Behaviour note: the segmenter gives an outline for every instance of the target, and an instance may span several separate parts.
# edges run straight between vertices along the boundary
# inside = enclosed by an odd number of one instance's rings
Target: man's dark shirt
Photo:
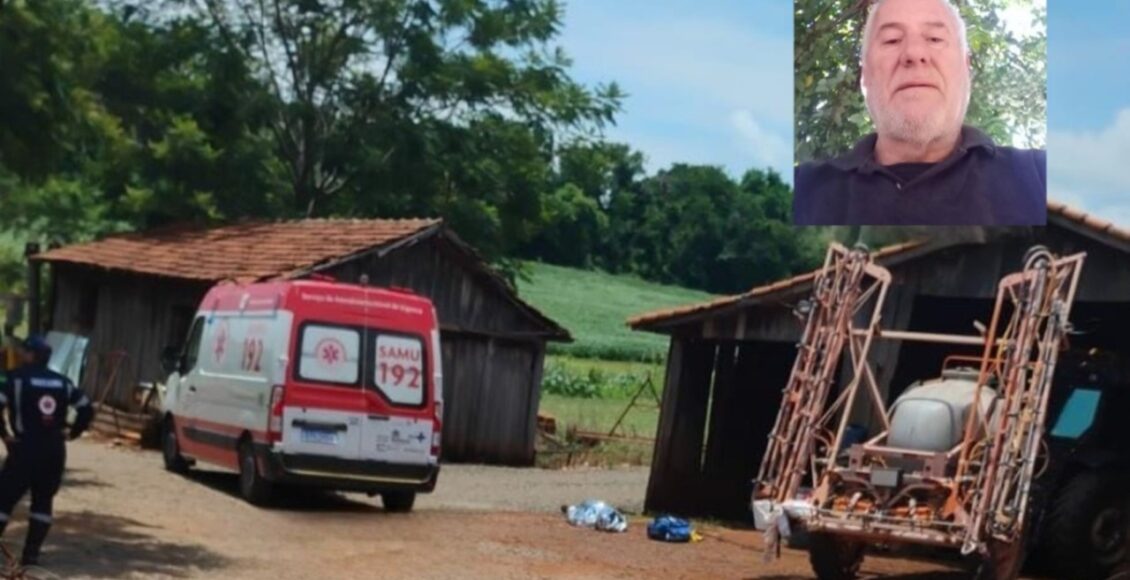
[[[882,166],[874,159],[875,133],[865,137],[848,153],[835,159],[801,164],[795,171],[794,224],[804,225],[1044,225],[1046,221],[1046,153],[1041,150],[1025,150],[995,145],[989,137],[977,129],[965,126],[959,144],[946,159],[933,164],[911,163]]]
[[[8,373],[6,383],[0,391],[0,436],[12,435],[17,439],[33,447],[41,444],[62,443],[64,438],[68,408],[74,406],[77,413],[75,423],[70,430],[70,435],[75,438],[89,426],[93,413],[89,398],[66,377],[43,366],[22,366]],[[7,421],[3,415],[5,408],[9,409],[12,432],[9,433]]]

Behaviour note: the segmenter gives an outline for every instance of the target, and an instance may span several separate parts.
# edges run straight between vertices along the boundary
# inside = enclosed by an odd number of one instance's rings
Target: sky
[[[574,59],[573,76],[588,84],[616,80],[629,95],[616,125],[605,134],[646,154],[650,172],[680,161],[723,166],[735,178],[749,168],[773,168],[792,182],[792,3],[784,0],[567,0],[561,44]],[[1048,146],[1049,196],[1130,228],[1130,24],[1130,0],[1056,1],[1048,8]],[[1008,24],[1021,32],[1025,24],[1016,20],[1019,11],[1009,14]]]
[[[574,60],[573,77],[587,84],[616,81],[628,95],[616,126],[606,131],[608,139],[627,143],[647,156],[649,172],[680,162],[719,165],[736,178],[750,168],[774,168],[791,182],[793,141],[792,118],[792,2],[780,0],[565,0],[565,19],[560,43]]]
[[[1130,23],[1130,0],[1107,0],[1102,2],[1054,2],[1049,6],[1048,23],[1048,112],[1049,122],[1048,145],[1049,197],[1072,205],[1130,229]]]

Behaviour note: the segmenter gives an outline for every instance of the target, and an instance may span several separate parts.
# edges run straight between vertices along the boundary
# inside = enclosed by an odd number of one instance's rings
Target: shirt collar
[[[877,133],[871,133],[859,140],[848,153],[828,161],[831,165],[844,171],[860,171],[865,173],[874,171],[880,167],[874,158],[874,149],[877,138]],[[973,149],[982,148],[991,155],[996,153],[996,145],[988,135],[976,128],[969,126],[962,126],[961,138],[957,148],[951,153],[950,157],[958,157]]]

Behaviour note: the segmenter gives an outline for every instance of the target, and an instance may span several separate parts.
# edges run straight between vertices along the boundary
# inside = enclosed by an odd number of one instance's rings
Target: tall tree
[[[718,167],[677,164],[641,182],[639,190],[628,190],[617,199],[610,215],[611,245],[631,248],[631,270],[646,278],[721,293],[742,292],[754,284],[776,279],[813,266],[815,249],[809,229],[792,227],[789,216],[791,191],[776,173],[750,170],[738,184]]]
[[[449,124],[465,128],[481,117],[501,114],[547,135],[556,130],[590,130],[612,121],[622,95],[614,84],[590,90],[568,77],[569,58],[549,44],[559,31],[562,10],[557,0],[179,0],[192,6],[221,36],[229,47],[244,54],[281,105],[270,125],[278,155],[287,171],[295,212],[313,216],[322,202],[353,186],[357,176],[400,164],[399,154],[419,143],[403,142],[407,128]]]

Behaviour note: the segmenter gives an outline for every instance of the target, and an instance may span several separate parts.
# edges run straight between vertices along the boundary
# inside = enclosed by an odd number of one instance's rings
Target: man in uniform
[[[62,482],[65,464],[66,421],[69,407],[75,407],[77,417],[69,432],[69,439],[76,439],[89,425],[94,413],[89,398],[66,377],[47,368],[52,349],[41,336],[31,335],[19,347],[22,366],[8,373],[6,384],[0,390],[0,434],[8,450],[8,455],[0,472],[0,535],[7,526],[14,506],[30,488],[31,500],[28,530],[21,560],[23,566],[37,565],[41,548],[52,522],[52,502]],[[5,420],[4,408],[11,422],[11,431]]]

